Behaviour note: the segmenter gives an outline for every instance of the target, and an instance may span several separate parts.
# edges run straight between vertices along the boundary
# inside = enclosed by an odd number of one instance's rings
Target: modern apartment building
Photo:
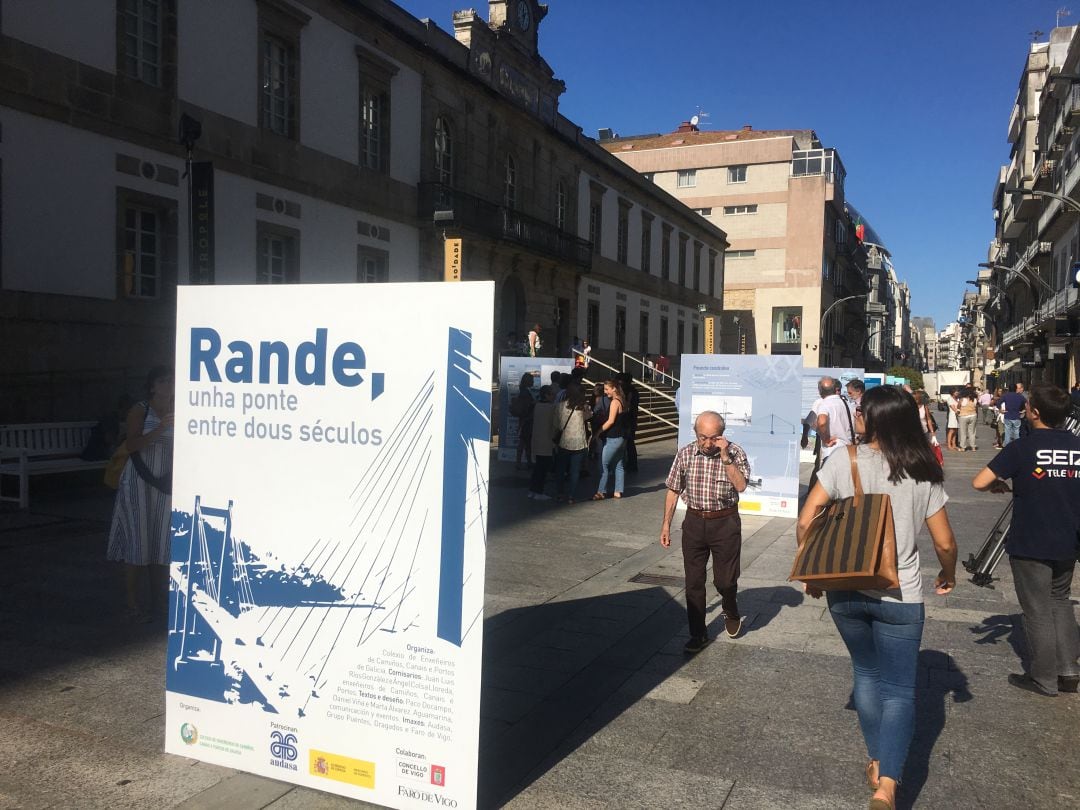
[[[704,131],[689,121],[670,134],[622,137],[601,130],[601,146],[722,229],[730,240],[724,284],[725,308],[750,314],[752,335],[748,351],[760,354],[801,354],[806,366],[862,366],[867,352],[866,299],[866,253],[855,232],[855,223],[845,207],[844,190],[845,170],[837,150],[824,147],[813,130],[756,131],[747,126],[735,131]]]
[[[993,193],[995,236],[988,251],[987,274],[979,276],[981,307],[986,314],[993,347],[993,359],[985,363],[985,371],[996,376],[998,385],[1044,379],[1068,387],[1080,377],[1080,302],[1070,280],[1070,270],[1080,258],[1080,208],[1073,199],[1080,195],[1080,86],[1080,27],[1054,27],[1048,41],[1029,44],[1016,96],[1008,121],[1007,138],[1010,148],[1010,163],[999,170]]]
[[[4,3],[0,8],[0,189],[3,237],[0,253],[0,380],[0,422],[93,418],[124,392],[135,393],[148,366],[172,359],[177,284],[365,283],[443,280],[447,245],[461,245],[461,278],[496,282],[495,327],[501,347],[542,323],[547,353],[566,355],[574,335],[590,338],[596,355],[618,361],[620,352],[677,354],[702,350],[701,312],[722,310],[726,240],[723,231],[604,151],[558,111],[564,84],[538,52],[537,31],[548,9],[534,0],[489,0],[486,21],[472,10],[446,14],[449,32],[384,0],[217,0],[210,2],[83,0],[77,3]],[[401,338],[409,339],[409,306],[402,301]]]

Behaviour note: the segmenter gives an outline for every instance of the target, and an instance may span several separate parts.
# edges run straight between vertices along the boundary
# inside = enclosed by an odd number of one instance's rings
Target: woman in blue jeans
[[[614,473],[614,487],[613,498],[621,499],[624,488],[624,463],[626,451],[625,440],[626,422],[627,418],[625,402],[619,382],[615,380],[609,380],[604,382],[604,394],[610,401],[607,419],[600,428],[603,445],[601,457],[601,472],[594,500],[602,500],[606,497],[609,474]]]
[[[857,449],[858,472],[865,494],[889,494],[893,516],[900,588],[892,590],[830,591],[827,596],[830,613],[851,657],[854,676],[853,697],[869,758],[865,776],[873,793],[870,810],[892,810],[915,724],[915,687],[924,616],[919,554],[915,539],[923,522],[928,527],[941,568],[935,582],[936,594],[949,594],[955,585],[956,543],[944,506],[948,499],[942,485],[943,473],[923,435],[916,404],[911,395],[896,386],[881,386],[867,390],[856,410],[856,430],[864,430],[865,440]],[[801,545],[812,522],[830,500],[853,496],[854,487],[848,453],[835,453],[820,469],[816,486],[809,493],[798,520],[797,537]],[[805,585],[806,594],[818,599],[823,591]]]

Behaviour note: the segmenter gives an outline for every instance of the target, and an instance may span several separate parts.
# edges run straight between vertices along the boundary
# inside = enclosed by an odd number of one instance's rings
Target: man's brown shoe
[[[741,617],[731,617],[724,613],[724,622],[727,635],[731,638],[737,638],[741,632],[743,621]]]

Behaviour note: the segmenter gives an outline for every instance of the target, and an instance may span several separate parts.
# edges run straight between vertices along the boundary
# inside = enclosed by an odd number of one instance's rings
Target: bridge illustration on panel
[[[380,634],[407,634],[423,627],[459,647],[482,615],[482,597],[466,606],[462,593],[472,572],[467,565],[470,543],[486,544],[487,482],[476,443],[487,442],[490,432],[490,391],[474,368],[470,333],[454,328],[449,333],[442,423],[437,425],[435,373],[426,378],[345,500],[343,525],[337,537],[296,537],[289,561],[263,549],[256,537],[245,537],[234,520],[235,504],[209,505],[197,494],[190,513],[174,508],[167,685],[169,691],[221,702],[250,704],[271,712],[301,718],[322,699],[328,664],[337,657],[343,667],[361,660],[355,651]],[[444,438],[441,483],[434,483],[438,431]],[[440,532],[439,552],[424,549],[424,537]],[[435,596],[418,594],[419,587],[438,587]]]

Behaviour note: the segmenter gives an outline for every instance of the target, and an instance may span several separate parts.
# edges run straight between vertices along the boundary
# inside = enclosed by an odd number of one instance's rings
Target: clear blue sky
[[[709,0],[548,0],[549,13],[540,26],[540,52],[567,86],[560,111],[594,137],[601,126],[625,135],[669,131],[701,109],[710,128],[814,129],[825,146],[838,149],[848,172],[846,194],[890,249],[899,277],[911,286],[913,315],[931,316],[939,329],[955,317],[967,280],[974,278],[992,236],[991,195],[999,166],[1010,161],[1006,130],[1032,32],[1040,29],[1046,42],[1064,0],[911,0],[892,2],[838,0],[827,4]],[[450,31],[453,10],[471,5],[487,18],[487,0],[396,0],[401,7]],[[1072,16],[1063,18],[1063,26],[1080,22],[1079,0]]]

